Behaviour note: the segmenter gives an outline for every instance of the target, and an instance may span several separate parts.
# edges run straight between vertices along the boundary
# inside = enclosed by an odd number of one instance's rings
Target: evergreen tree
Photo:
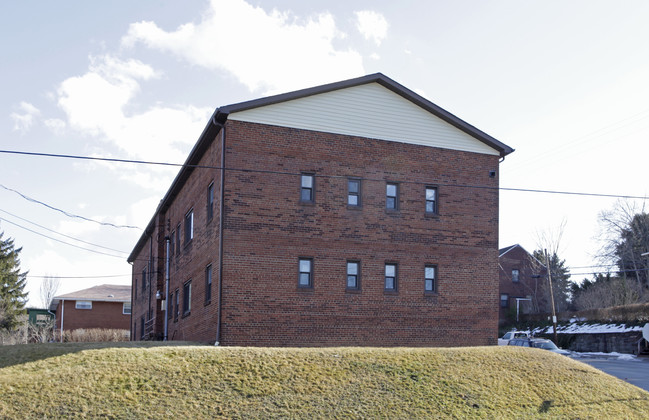
[[[13,239],[2,240],[4,233],[0,231],[0,329],[12,330],[15,329],[18,323],[18,316],[23,312],[25,305],[28,292],[24,291],[27,273],[20,273],[20,265],[19,254],[23,248],[15,249]]]

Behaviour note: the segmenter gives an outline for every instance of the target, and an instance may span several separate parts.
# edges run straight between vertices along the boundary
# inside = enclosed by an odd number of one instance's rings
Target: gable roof
[[[94,301],[117,302],[130,302],[131,298],[131,285],[109,285],[105,284],[103,285],[97,286],[61,295],[55,296],[52,301],[69,300],[83,300]]]
[[[153,231],[157,214],[166,211],[194,169],[193,165],[197,165],[200,159],[219,133],[223,124],[227,121],[230,115],[247,111],[284,103],[323,94],[375,83],[385,88],[409,102],[433,115],[494,150],[503,158],[515,150],[506,145],[405,87],[391,79],[381,73],[376,73],[356,78],[295,91],[219,107],[214,112],[165,196],[160,202],[151,220],[126,261],[133,263],[137,254]],[[397,118],[389,114],[380,116],[384,119]]]
[[[515,244],[513,245],[499,249],[499,258],[503,257],[506,254],[514,249],[519,248],[524,252],[527,254],[530,259],[534,259],[540,266],[545,268],[547,266],[540,261],[532,254],[531,254],[520,245],[519,244]]]
[[[494,150],[502,157],[512,153],[513,149],[419,95],[391,79],[381,73],[376,73],[361,77],[314,87],[258,99],[225,106],[217,109],[215,115],[216,120],[222,123],[232,114],[239,113],[259,108],[272,106],[324,94],[371,84],[377,84],[387,89],[402,98],[463,132]],[[398,120],[398,115],[394,113],[377,116],[383,120],[387,120],[389,124],[395,124],[391,119]],[[334,110],[330,109],[323,111],[333,114]]]

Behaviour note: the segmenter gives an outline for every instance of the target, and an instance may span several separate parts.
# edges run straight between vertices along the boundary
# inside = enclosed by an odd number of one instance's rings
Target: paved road
[[[605,356],[598,356],[594,357],[575,357],[576,360],[586,363],[615,377],[619,378],[645,390],[649,392],[649,358],[645,357],[635,358],[632,360],[626,360],[615,357],[608,358]]]

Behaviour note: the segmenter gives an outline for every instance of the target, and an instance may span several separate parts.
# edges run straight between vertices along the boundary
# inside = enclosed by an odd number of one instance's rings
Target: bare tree
[[[639,204],[633,201],[625,200],[619,200],[612,210],[601,212],[599,216],[600,228],[599,240],[602,243],[599,258],[604,265],[617,266],[621,277],[635,279],[640,286],[649,286],[647,273],[649,260],[641,255],[649,250],[649,216],[645,211],[645,204]]]
[[[538,307],[539,312],[546,313],[550,313],[552,309],[551,304],[550,288],[547,279],[547,269],[551,274],[553,284],[552,289],[556,311],[561,312],[568,309],[570,298],[570,273],[565,265],[565,261],[559,257],[563,252],[562,243],[562,239],[566,226],[565,218],[556,228],[537,231],[537,249],[533,253],[533,258],[532,262],[536,264],[535,269],[537,273],[544,273],[542,277],[538,279],[535,303]],[[547,250],[548,256],[548,261],[546,261],[545,250]]]
[[[57,292],[61,281],[57,278],[49,276],[46,276],[41,284],[40,291],[40,298],[44,309],[49,309],[53,299]]]

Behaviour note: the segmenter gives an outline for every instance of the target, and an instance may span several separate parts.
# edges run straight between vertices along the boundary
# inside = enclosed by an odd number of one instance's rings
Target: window
[[[193,238],[193,210],[192,208],[185,216],[185,227],[184,225],[185,231],[185,245],[189,244]]]
[[[170,256],[173,256],[175,253],[175,231],[172,231],[170,237]]]
[[[211,302],[212,282],[212,266],[211,264],[206,267],[205,272],[205,304],[209,304]]]
[[[513,269],[512,272],[512,281],[518,283],[519,281],[519,274],[520,274],[518,269]]]
[[[425,206],[425,210],[427,214],[437,214],[437,188],[433,187],[426,187],[425,194],[425,199],[426,201]]]
[[[142,272],[142,291],[144,292],[146,289],[146,269],[143,269]]]
[[[503,308],[508,308],[509,306],[509,298],[508,294],[501,294],[500,297],[500,306]]]
[[[175,308],[174,315],[174,321],[177,321],[178,319],[180,306],[179,301],[179,296],[180,294],[178,289],[176,289],[175,294],[175,299],[174,310]]]
[[[187,282],[186,282],[183,287],[183,316],[186,316],[190,314],[191,308],[191,280]]]
[[[75,309],[81,309],[88,310],[92,309],[92,301],[76,301],[75,304]]]
[[[180,222],[177,226],[176,233],[176,246],[177,254],[180,255],[181,245],[181,240],[180,242],[181,234],[181,227]]]
[[[214,194],[214,184],[213,182],[208,186],[207,191],[207,221],[209,222],[213,217]]]
[[[144,330],[145,320],[144,315],[142,315],[140,321],[140,337],[143,338],[144,338]]]
[[[385,291],[397,291],[397,265],[393,263],[385,263]]]
[[[361,197],[360,193],[361,183],[360,179],[348,179],[348,189],[347,204],[350,206],[361,206]]]
[[[314,175],[310,174],[301,174],[301,194],[300,198],[301,202],[314,202]]]
[[[135,277],[134,282],[134,287],[133,289],[134,299],[137,299],[137,280]]]
[[[122,313],[126,315],[127,314],[131,314],[131,304],[130,302],[126,302],[124,303],[123,304],[123,309]]]
[[[393,210],[398,210],[398,184],[394,183],[386,183],[386,209]]]
[[[313,260],[310,258],[299,258],[299,270],[298,287],[307,288],[313,288]]]
[[[437,267],[434,265],[425,265],[425,292],[436,292],[436,277]]]
[[[167,318],[170,319],[172,318],[172,315],[174,311],[174,295],[172,291],[169,296],[169,301],[167,307]]]
[[[360,262],[356,261],[347,261],[347,276],[346,285],[347,289],[356,290],[360,290]]]

